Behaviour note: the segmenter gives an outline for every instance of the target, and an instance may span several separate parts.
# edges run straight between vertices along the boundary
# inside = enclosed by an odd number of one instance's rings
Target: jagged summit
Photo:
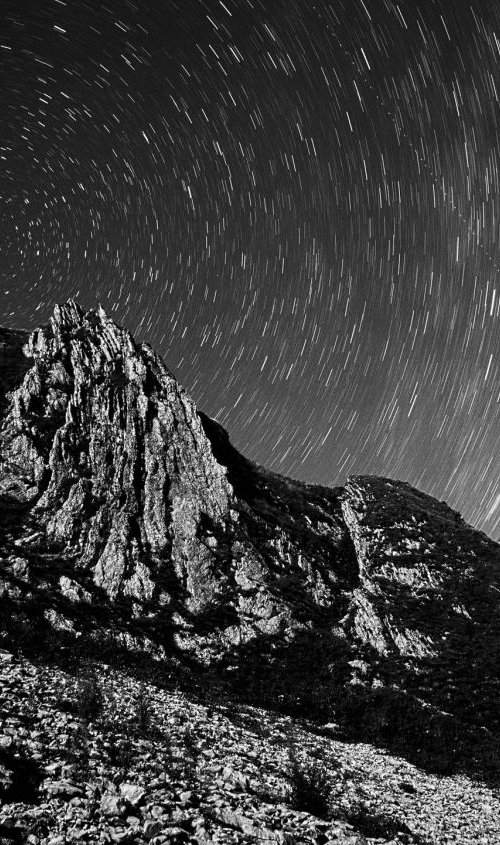
[[[30,332],[0,330],[0,504],[3,514],[0,536],[3,637],[13,640],[27,627],[55,632],[66,644],[84,641],[142,652],[158,660],[183,659],[236,677],[242,692],[258,674],[265,694],[310,700],[312,709],[325,694],[346,699],[359,693],[378,700],[382,689],[419,711],[497,729],[497,710],[492,704],[499,691],[499,545],[465,524],[457,512],[403,482],[368,476],[352,476],[343,488],[328,488],[291,480],[254,465],[234,448],[225,429],[197,409],[158,355],[113,322],[102,309],[86,311],[71,301],[56,307],[49,324]]]

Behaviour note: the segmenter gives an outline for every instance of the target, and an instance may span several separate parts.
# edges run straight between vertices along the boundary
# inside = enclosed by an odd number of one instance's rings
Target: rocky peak
[[[137,346],[128,332],[115,325],[102,309],[85,313],[75,302],[56,307],[49,326],[32,332],[23,350],[31,364],[20,384],[11,392],[1,436],[2,458],[1,492],[10,499],[30,506],[29,514],[36,519],[41,543],[56,544],[63,555],[70,555],[111,599],[122,593],[141,601],[150,600],[157,589],[160,606],[165,600],[154,574],[164,558],[176,559],[178,577],[189,579],[190,558],[194,557],[202,567],[209,553],[196,536],[201,516],[219,525],[228,507],[229,488],[223,468],[211,457],[210,446],[193,404],[157,355],[147,345]],[[203,599],[194,590],[191,599],[195,604]]]
[[[85,311],[72,301],[56,307],[49,324],[32,332],[0,331],[0,504],[5,515],[0,531],[5,638],[18,636],[29,619],[39,629],[50,627],[71,644],[81,639],[112,643],[166,660],[174,654],[233,674],[243,690],[256,673],[265,687],[304,699],[362,690],[369,696],[382,688],[468,720],[491,725],[495,718],[488,702],[500,692],[496,664],[499,638],[499,545],[465,524],[456,511],[400,481],[362,476],[349,478],[344,488],[328,488],[284,478],[255,465],[233,447],[225,429],[199,411],[157,354],[147,344],[139,344],[102,311]],[[462,656],[467,655],[468,673],[463,673]]]
[[[0,490],[6,507],[18,517],[5,539],[16,546],[16,562],[46,559],[47,550],[65,564],[58,588],[71,602],[127,599],[133,617],[166,618],[176,627],[176,641],[192,640],[187,631],[206,630],[203,638],[211,639],[209,618],[213,617],[218,639],[228,644],[297,625],[290,610],[301,591],[313,589],[318,612],[339,594],[341,578],[352,579],[355,566],[336,493],[309,491],[306,486],[259,471],[232,448],[222,428],[197,413],[193,403],[149,345],[136,345],[130,334],[113,323],[103,310],[84,312],[75,302],[56,307],[49,325],[33,331],[24,345],[25,374],[7,395],[0,438],[1,454]],[[60,624],[72,626],[73,622],[64,615]],[[335,559],[337,565],[325,569],[324,563]],[[160,625],[154,639],[162,640]]]

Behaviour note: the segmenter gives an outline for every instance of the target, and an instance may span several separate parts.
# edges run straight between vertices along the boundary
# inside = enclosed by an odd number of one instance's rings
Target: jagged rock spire
[[[72,300],[55,308],[49,324],[30,333],[2,331],[0,341],[11,374],[6,379],[0,367],[0,505],[7,516],[0,533],[1,587],[14,608],[22,589],[31,596],[31,611],[74,635],[107,636],[164,656],[176,649],[204,662],[222,661],[241,671],[253,663],[256,648],[264,665],[275,666],[280,653],[282,674],[289,684],[340,675],[344,684],[378,688],[393,676],[438,708],[447,709],[446,685],[435,682],[436,666],[445,666],[446,683],[460,690],[461,713],[471,719],[485,718],[477,692],[485,681],[498,693],[500,684],[495,662],[500,639],[499,546],[464,524],[455,511],[399,481],[359,476],[349,479],[344,489],[319,487],[283,478],[252,464],[234,449],[222,427],[199,412],[158,355],[107,316],[103,309],[86,311]],[[471,668],[466,678],[462,671],[462,658]]]

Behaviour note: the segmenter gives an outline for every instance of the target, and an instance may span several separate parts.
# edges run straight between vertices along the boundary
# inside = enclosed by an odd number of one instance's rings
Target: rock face
[[[324,488],[277,476],[248,461],[233,448],[223,427],[201,413],[152,349],[112,322],[102,309],[86,312],[73,302],[57,307],[49,325],[30,333],[0,330],[0,506],[3,515],[0,530],[2,623],[5,638],[15,638],[27,627],[52,627],[72,642],[85,635],[162,658],[175,654],[232,673],[242,685],[277,668],[294,683],[298,672],[309,691],[331,684],[335,689],[396,690],[439,711],[491,728],[497,717],[492,703],[499,692],[498,673],[500,546],[465,524],[452,509],[400,482],[370,477],[352,477],[344,488]]]
[[[133,619],[153,622],[154,638],[162,646],[162,627],[174,632],[177,644],[209,646],[216,633],[218,645],[243,643],[263,634],[272,635],[304,626],[316,614],[342,605],[341,594],[357,578],[354,551],[342,516],[338,491],[321,491],[259,471],[231,449],[226,433],[216,423],[197,413],[195,406],[156,354],[147,345],[137,346],[128,332],[117,327],[102,311],[84,313],[74,302],[56,308],[49,327],[32,332],[24,346],[25,373],[20,366],[17,385],[10,378],[0,439],[1,451],[0,494],[9,516],[3,547],[12,572],[32,584],[31,566],[45,558],[53,581],[59,568],[58,590],[69,605],[101,599],[127,606]],[[7,365],[19,349],[20,334],[12,335]]]
[[[359,585],[354,591],[350,611],[351,629],[364,646],[365,674],[387,680],[437,706],[440,710],[477,724],[499,725],[495,704],[499,691],[498,643],[500,632],[500,547],[484,534],[469,527],[456,511],[404,483],[373,477],[349,479],[342,505],[345,521],[353,540],[359,565]]]

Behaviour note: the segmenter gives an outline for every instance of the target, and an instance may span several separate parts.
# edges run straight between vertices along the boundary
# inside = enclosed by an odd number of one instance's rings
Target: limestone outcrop
[[[356,562],[336,491],[319,491],[260,471],[233,451],[224,430],[197,411],[192,401],[150,346],[136,344],[129,333],[115,325],[102,310],[86,312],[72,302],[56,308],[49,325],[30,334],[22,349],[24,367],[18,364],[19,381],[7,383],[0,440],[0,493],[5,514],[3,543],[4,567],[16,579],[45,590],[50,604],[58,590],[61,600],[50,618],[61,626],[74,627],[76,623],[60,606],[107,603],[128,607],[128,635],[137,638],[146,628],[161,651],[172,635],[177,645],[202,655],[204,647],[222,649],[263,636],[275,636],[310,624],[315,614],[339,606],[339,595],[355,576]],[[20,334],[10,336],[9,362],[20,352]]]
[[[498,643],[500,639],[500,547],[445,505],[399,481],[361,476],[350,478],[344,488],[325,488],[278,476],[248,461],[232,446],[224,428],[199,411],[158,355],[115,324],[102,309],[86,312],[73,302],[56,307],[49,325],[31,332],[0,330],[0,582],[3,638],[13,640],[29,630],[58,632],[68,644],[86,638],[166,660],[173,656],[232,675],[243,688],[258,681],[284,696],[292,685],[297,699],[309,695],[313,704],[328,689],[333,698],[361,690],[376,698],[382,689],[473,724],[497,727],[495,701],[499,694]]]

